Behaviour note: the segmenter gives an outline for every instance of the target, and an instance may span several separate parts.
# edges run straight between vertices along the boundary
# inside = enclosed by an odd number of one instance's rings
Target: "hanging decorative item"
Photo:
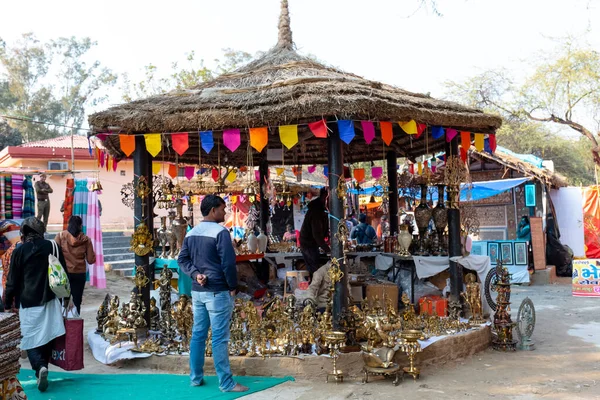
[[[446,166],[444,172],[444,183],[447,187],[448,197],[448,208],[459,208],[460,192],[460,187],[461,183],[466,183],[468,180],[468,169],[458,156],[449,156],[446,161]]]
[[[138,177],[137,185],[136,183],[135,188],[135,194],[141,199],[142,213],[142,219],[145,218],[146,204],[146,198],[152,191],[147,182],[146,177],[142,175]]]
[[[429,256],[429,253],[426,248],[425,238],[429,224],[430,219],[431,221],[432,213],[431,209],[427,203],[427,186],[421,183],[421,200],[419,206],[415,209],[414,214],[416,223],[419,230],[419,249],[413,254],[421,256]]]
[[[150,254],[153,250],[153,245],[152,236],[146,224],[142,222],[137,227],[135,231],[132,236],[130,243],[131,248],[129,249],[139,256],[144,256]]]
[[[433,256],[447,256],[448,253],[444,244],[444,233],[448,224],[447,210],[444,205],[444,185],[437,185],[438,191],[438,202],[436,206],[432,211],[432,216],[436,227],[438,244],[437,248],[433,249]]]

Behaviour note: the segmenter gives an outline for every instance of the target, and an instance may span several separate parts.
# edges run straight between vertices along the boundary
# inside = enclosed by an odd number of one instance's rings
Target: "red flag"
[[[175,179],[178,175],[178,173],[176,165],[172,164],[169,165],[168,173],[171,178]]]
[[[318,121],[311,123],[308,124],[309,128],[315,136],[315,137],[322,138],[327,138],[327,127],[324,119]]]
[[[426,124],[418,123],[417,124],[417,133],[416,138],[418,139],[425,130],[426,130],[427,126]]]
[[[214,168],[212,170],[212,177],[215,182],[218,182],[220,176],[219,171],[218,169]]]
[[[184,133],[174,133],[171,135],[172,139],[172,146],[175,151],[181,156],[186,152],[189,147],[188,137],[188,133],[186,132],[182,132]]]
[[[490,148],[493,154],[495,152],[497,145],[496,143],[496,139],[495,135],[491,134],[489,136],[488,134]]]
[[[467,161],[467,153],[466,149],[461,146],[460,151],[460,156],[463,162],[466,163]]]

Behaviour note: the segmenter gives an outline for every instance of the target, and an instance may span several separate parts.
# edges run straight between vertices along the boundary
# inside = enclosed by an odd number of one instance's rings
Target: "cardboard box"
[[[378,296],[381,306],[384,307],[383,296],[385,292],[386,298],[390,299],[393,306],[396,311],[398,309],[399,289],[397,285],[393,283],[369,283],[366,287],[366,296],[371,306],[376,296]]]

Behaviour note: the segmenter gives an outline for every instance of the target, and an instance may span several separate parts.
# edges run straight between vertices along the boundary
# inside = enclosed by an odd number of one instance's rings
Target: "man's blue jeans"
[[[204,292],[192,291],[194,322],[190,350],[190,376],[192,385],[200,385],[203,380],[206,342],[209,327],[212,327],[212,349],[214,366],[219,380],[219,386],[222,391],[232,390],[235,385],[230,368],[228,344],[230,337],[230,323],[234,300],[228,291],[218,292]]]

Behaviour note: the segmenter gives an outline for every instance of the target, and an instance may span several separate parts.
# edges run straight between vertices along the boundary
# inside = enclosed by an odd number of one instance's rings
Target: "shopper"
[[[300,247],[303,258],[312,279],[314,272],[321,267],[320,257],[320,248],[326,253],[330,253],[330,248],[325,239],[329,236],[329,225],[328,214],[326,208],[326,204],[328,193],[326,188],[321,188],[319,197],[311,201],[308,205],[308,210],[305,216],[300,232]]]
[[[55,240],[61,249],[65,258],[71,289],[74,304],[79,314],[81,314],[81,310],[82,298],[86,281],[86,276],[87,268],[86,263],[91,264],[95,263],[96,257],[91,239],[82,232],[83,224],[81,217],[77,216],[71,216],[68,222],[67,230],[61,232],[56,235]]]
[[[48,278],[48,257],[53,251],[53,246],[51,242],[44,239],[45,226],[43,222],[35,217],[29,217],[22,222],[21,233],[24,243],[14,250],[11,260],[11,266],[6,288],[6,304],[12,304],[15,298],[20,298],[20,306],[19,313],[22,338],[20,348],[27,351],[31,366],[35,372],[39,391],[44,392],[48,386],[48,367],[54,339],[65,334],[61,305],[49,285]],[[65,261],[62,251],[58,247],[58,258],[64,269]]]
[[[235,383],[230,369],[228,344],[230,337],[230,325],[237,282],[236,258],[229,231],[219,223],[225,222],[225,202],[220,196],[208,195],[202,201],[200,207],[204,220],[187,233],[178,257],[178,263],[182,271],[192,278],[192,292],[194,323],[190,348],[190,376],[192,386],[203,386],[205,350],[209,327],[212,327],[212,346],[213,360],[221,391],[228,392],[246,392],[248,387]]]

